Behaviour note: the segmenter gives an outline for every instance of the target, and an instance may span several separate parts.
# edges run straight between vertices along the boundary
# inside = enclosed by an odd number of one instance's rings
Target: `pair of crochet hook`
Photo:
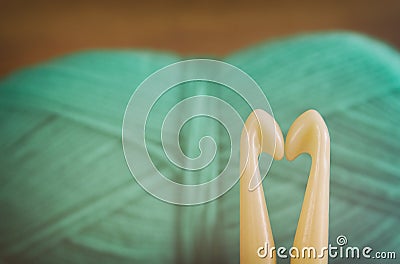
[[[312,159],[312,164],[292,249],[285,253],[291,256],[291,263],[318,264],[328,263],[327,249],[328,245],[329,208],[330,149],[330,142],[328,130],[324,121],[318,112],[314,110],[307,111],[298,117],[290,127],[285,144],[280,128],[272,116],[261,110],[256,110],[248,117],[243,130],[240,144],[240,170],[241,174],[240,183],[240,260],[241,264],[265,263],[271,264],[276,262],[276,251],[264,195],[258,164],[258,157],[263,151],[279,161],[283,156],[284,152],[288,160],[292,160],[302,153],[308,153]],[[251,185],[254,181],[259,182],[256,186]],[[264,251],[260,258],[260,248]]]

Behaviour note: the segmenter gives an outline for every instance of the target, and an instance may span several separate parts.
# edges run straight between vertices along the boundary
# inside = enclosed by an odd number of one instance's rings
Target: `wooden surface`
[[[294,34],[326,30],[349,30],[362,32],[383,40],[399,48],[400,44],[400,1],[362,1],[358,0],[317,2],[313,1],[267,1],[249,3],[245,1],[220,1],[216,3],[201,3],[191,4],[186,1],[174,1],[166,3],[162,1],[148,1],[144,3],[132,1],[46,1],[1,1],[0,14],[0,77],[15,70],[59,55],[76,51],[97,48],[133,48],[162,50],[176,52],[183,55],[192,54],[200,54],[221,56],[256,43],[262,41]]]

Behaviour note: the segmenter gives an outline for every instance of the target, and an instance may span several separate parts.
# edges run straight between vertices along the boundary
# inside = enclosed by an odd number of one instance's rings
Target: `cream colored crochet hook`
[[[276,256],[268,254],[265,258],[260,258],[257,253],[258,249],[268,243],[269,248],[274,247],[274,243],[265,199],[258,164],[258,158],[262,151],[271,155],[275,159],[281,159],[283,156],[284,146],[282,132],[272,116],[262,110],[256,110],[250,114],[246,121],[242,133],[240,145],[240,170],[241,174],[240,183],[240,263],[245,264],[268,263],[276,263]],[[254,188],[249,188],[255,182],[260,183]]]
[[[285,145],[285,155],[288,160],[292,160],[302,153],[309,153],[312,159],[312,163],[305,194],[300,216],[294,240],[293,247],[299,250],[298,258],[291,258],[291,263],[298,264],[320,264],[328,262],[328,253],[326,249],[328,245],[329,207],[329,191],[330,169],[330,141],[328,129],[324,121],[318,112],[314,110],[309,110],[298,117],[291,126],[287,135]],[[314,252],[310,252],[309,247],[316,248],[316,258],[314,258]],[[292,251],[293,255],[298,253]]]

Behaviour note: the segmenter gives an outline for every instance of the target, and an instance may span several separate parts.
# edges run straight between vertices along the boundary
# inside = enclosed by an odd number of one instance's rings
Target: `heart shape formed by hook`
[[[330,151],[330,141],[328,129],[321,115],[316,110],[308,110],[298,117],[291,125],[284,144],[282,133],[272,116],[261,110],[256,110],[248,118],[242,133],[241,144],[240,215],[240,263],[276,263],[276,253],[266,254],[264,258],[260,258],[258,254],[261,245],[268,245],[270,249],[275,247],[262,185],[258,184],[253,190],[248,187],[253,178],[257,177],[261,182],[258,164],[258,156],[261,152],[265,152],[277,159],[282,159],[284,149],[286,158],[290,161],[303,153],[308,153],[312,159],[312,163],[304,198],[293,245],[294,252],[291,252],[291,263],[322,264],[328,262],[327,250],[328,246],[329,206]],[[264,247],[263,250],[270,250]]]

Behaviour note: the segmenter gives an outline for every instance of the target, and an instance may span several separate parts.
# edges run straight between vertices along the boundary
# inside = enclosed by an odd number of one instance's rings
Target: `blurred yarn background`
[[[219,199],[199,206],[176,206],[158,200],[144,191],[133,179],[124,159],[121,142],[121,130],[124,111],[130,97],[138,85],[153,72],[171,63],[190,57],[217,58],[236,65],[255,79],[269,99],[275,117],[285,134],[296,117],[309,108],[317,109],[325,119],[331,135],[331,165],[330,243],[334,246],[338,235],[346,235],[350,246],[370,246],[376,251],[396,251],[400,255],[400,169],[399,165],[400,141],[400,34],[400,2],[396,1],[307,1],[220,1],[211,3],[179,1],[2,1],[0,5],[0,142],[0,263],[239,263],[239,195],[238,184]],[[273,163],[267,178],[263,182],[276,244],[289,248],[292,244],[310,166],[310,158],[304,155],[292,162],[284,160]],[[209,167],[216,171],[224,168],[223,160],[229,153],[226,136],[216,122],[206,125],[194,122],[182,139],[182,146],[191,155],[198,154],[196,137],[211,130],[223,157]],[[214,94],[213,86],[194,83],[190,92],[178,90],[164,97],[168,103],[178,102],[188,95]],[[150,143],[154,160],[167,172],[170,168],[156,139]],[[365,259],[336,259],[329,263],[365,263]],[[209,109],[214,106],[201,104],[192,108]],[[220,97],[230,101],[229,93],[221,92]],[[210,175],[200,170],[200,175],[209,180]],[[157,118],[162,119],[164,113],[154,111]],[[240,114],[245,117],[250,113],[240,109]],[[289,259],[279,259],[278,263],[288,263]],[[148,134],[155,135],[160,132],[154,129]]]

